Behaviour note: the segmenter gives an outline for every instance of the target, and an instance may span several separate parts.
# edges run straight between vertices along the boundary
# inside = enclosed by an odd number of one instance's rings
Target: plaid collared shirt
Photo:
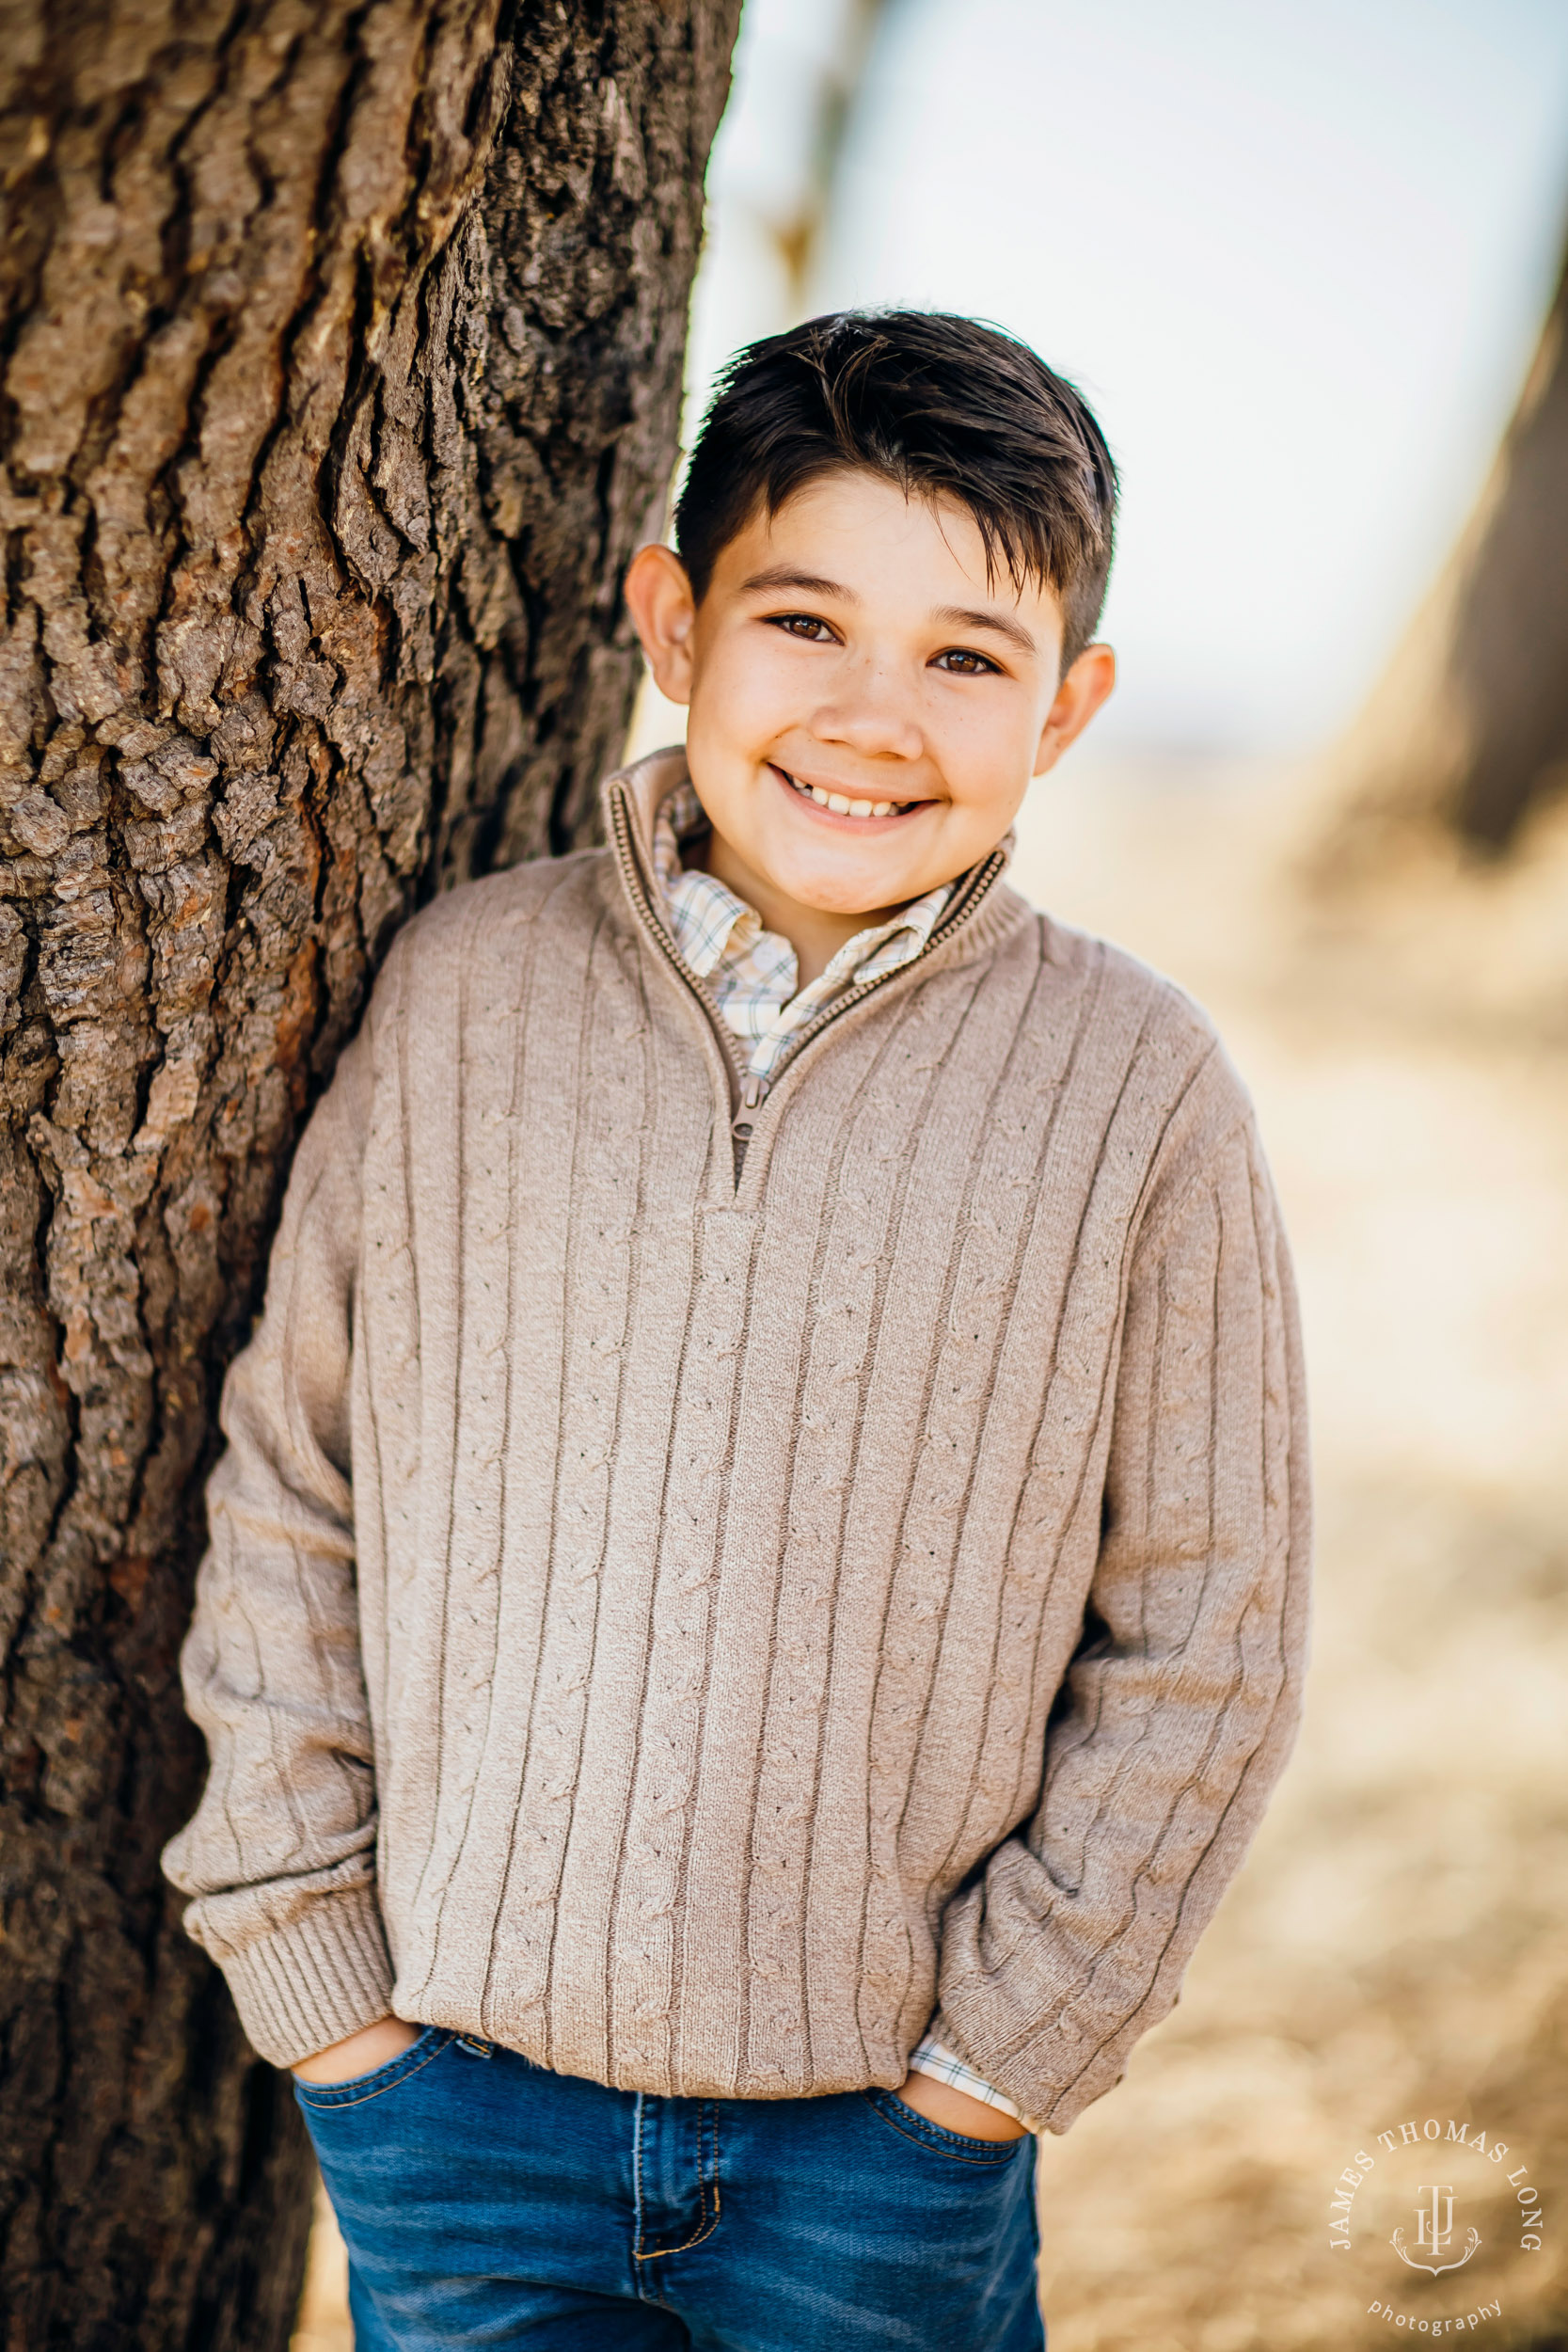
[[[676,944],[685,961],[708,983],[726,1025],[748,1049],[747,1067],[752,1074],[768,1080],[793,1036],[848,990],[898,969],[922,950],[951,898],[956,882],[942,884],[886,922],[858,932],[841,948],[816,980],[799,990],[797,953],[787,940],[764,929],[759,914],[713,876],[683,867],[680,845],[707,828],[707,819],[692,786],[683,783],[659,807],[654,823],[653,857]]]

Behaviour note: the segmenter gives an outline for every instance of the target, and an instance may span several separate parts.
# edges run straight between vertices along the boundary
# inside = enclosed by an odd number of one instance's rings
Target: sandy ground
[[[1119,941],[1174,976],[1212,1009],[1256,1096],[1298,1258],[1313,1382],[1321,1534],[1314,1664],[1302,1744],[1250,1859],[1201,1947],[1176,2014],[1140,2045],[1124,2084],[1041,2154],[1042,2285],[1053,2352],[1317,2352],[1458,2329],[1497,2352],[1568,2347],[1568,2275],[1561,2255],[1568,2168],[1568,822],[1545,830],[1517,867],[1491,877],[1411,866],[1375,898],[1329,902],[1303,882],[1300,847],[1323,823],[1308,774],[1088,764],[1088,754],[1037,791],[1022,825],[1016,880],[1038,903]],[[294,2352],[346,2352],[341,2253],[328,2217],[318,2231]],[[1402,2264],[1433,2185],[1453,2193],[1451,2262],[1478,2228],[1481,2243],[1464,2266],[1434,2277]],[[1347,2168],[1356,2176],[1347,2247],[1330,2246],[1331,2203]],[[1520,2188],[1541,2199],[1543,2248],[1521,2249]]]

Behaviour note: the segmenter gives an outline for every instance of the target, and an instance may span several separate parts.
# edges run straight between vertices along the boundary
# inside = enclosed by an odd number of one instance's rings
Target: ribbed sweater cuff
[[[394,1976],[373,1884],[363,1884],[322,1899],[287,1925],[219,1961],[247,2038],[259,2055],[280,2067],[291,2066],[389,2014]]]

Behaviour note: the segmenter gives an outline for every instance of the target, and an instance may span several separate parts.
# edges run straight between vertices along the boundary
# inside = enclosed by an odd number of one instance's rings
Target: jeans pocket
[[[451,2029],[431,2026],[423,2028],[413,2042],[397,2057],[367,2074],[339,2083],[318,2084],[294,2078],[294,2094],[300,2106],[309,2114],[359,2106],[396,2090],[440,2055],[455,2037]]]
[[[1027,2144],[1031,2135],[1024,2133],[1002,2141],[962,2135],[935,2123],[906,2104],[895,2091],[869,2088],[860,2094],[886,2126],[902,2137],[950,2161],[994,2171],[1014,2162]]]

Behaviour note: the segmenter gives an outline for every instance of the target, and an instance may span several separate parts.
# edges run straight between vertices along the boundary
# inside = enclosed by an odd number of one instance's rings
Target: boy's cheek
[[[753,692],[741,688],[726,695],[709,697],[705,703],[693,698],[688,737],[736,772],[753,774],[768,762],[782,740],[798,736],[806,722],[778,696],[765,691],[769,681],[759,680]]]
[[[726,816],[733,821],[756,772],[756,759],[693,707],[688,729],[686,744],[689,771],[710,819],[722,825]]]

